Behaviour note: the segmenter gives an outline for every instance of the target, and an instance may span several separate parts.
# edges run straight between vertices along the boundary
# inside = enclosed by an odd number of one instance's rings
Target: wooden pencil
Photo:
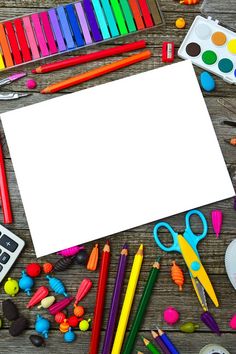
[[[143,260],[143,245],[141,244],[134,258],[129,280],[121,312],[117,329],[113,345],[111,354],[120,354],[125,334],[132,305],[139,276]]]
[[[146,347],[151,353],[156,354],[161,354],[157,348],[147,339],[143,337],[142,338],[143,342]]]
[[[103,314],[104,305],[106,288],[109,267],[110,261],[110,246],[108,242],[104,246],[103,250],[100,271],[99,276],[98,285],[94,315],[92,330],[89,354],[97,354],[99,345],[101,327]]]
[[[168,348],[162,340],[158,333],[154,331],[151,331],[151,333],[153,337],[156,342],[160,347],[162,350],[164,354],[171,354],[170,350]]]

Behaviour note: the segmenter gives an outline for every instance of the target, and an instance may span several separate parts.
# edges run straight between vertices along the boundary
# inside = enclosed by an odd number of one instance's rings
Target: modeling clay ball
[[[191,322],[188,322],[184,323],[184,324],[180,326],[180,330],[185,333],[194,333],[198,328],[199,330],[199,325],[195,324]]]
[[[82,306],[78,306],[74,305],[74,315],[78,317],[82,317],[83,316],[85,311],[84,312],[84,307]]]
[[[234,314],[230,321],[229,326],[234,330],[236,330],[236,314]]]
[[[36,321],[35,324],[35,328],[36,332],[43,335],[44,338],[48,338],[48,332],[50,328],[50,324],[49,320],[48,320],[40,315],[37,315]]]
[[[89,324],[91,320],[92,319],[87,319],[89,320],[82,320],[79,324],[79,329],[82,331],[87,331],[89,328]]]
[[[184,18],[178,18],[175,23],[176,28],[181,29],[185,28],[186,24],[186,22]]]
[[[74,332],[73,332],[71,328],[69,328],[68,333],[67,331],[64,335],[64,338],[65,342],[69,343],[73,342],[76,338],[76,336]]]
[[[45,274],[50,274],[48,273],[52,272],[53,268],[53,265],[50,263],[47,263],[43,264],[43,270]]]
[[[36,81],[32,79],[28,79],[26,82],[26,87],[29,89],[33,89],[37,87],[37,85]]]
[[[36,347],[46,346],[45,345],[45,341],[43,337],[36,335],[30,335],[29,340],[30,338],[31,343]]]
[[[2,308],[4,317],[5,317],[10,321],[16,320],[19,316],[18,310],[15,304],[9,299],[8,299],[2,302]]]
[[[28,325],[28,320],[23,316],[20,317],[14,321],[12,323],[9,329],[9,333],[14,337],[20,335],[23,331],[27,329]]]
[[[209,73],[205,71],[200,74],[200,83],[202,88],[207,92],[211,92],[215,90],[216,84],[215,86],[215,81],[210,73]]]
[[[66,333],[69,329],[70,326],[69,325],[67,321],[67,319],[63,319],[65,320],[60,324],[59,329],[61,332],[62,333]]]
[[[164,312],[163,316],[164,320],[167,324],[172,325],[176,323],[179,319],[179,314],[177,310],[174,308],[171,307],[167,308]]]
[[[15,296],[19,291],[19,286],[17,281],[11,278],[8,278],[8,279],[4,285],[4,290],[6,293],[7,294],[11,296]]]
[[[78,325],[79,321],[79,319],[74,315],[70,316],[68,319],[68,323],[70,327],[76,327]]]
[[[62,312],[58,312],[55,316],[54,318],[56,322],[60,324],[63,323],[66,318],[66,315]]]
[[[22,276],[20,280],[19,281],[19,286],[21,290],[23,290],[29,297],[31,294],[31,288],[33,287],[34,283],[33,279],[24,272],[26,271],[22,271]]]
[[[88,260],[88,254],[86,250],[85,249],[80,251],[79,252],[75,257],[75,262],[79,265],[86,265]]]
[[[32,264],[28,264],[26,268],[26,273],[31,277],[36,277],[40,275],[41,269],[40,265],[37,263],[30,263]]]

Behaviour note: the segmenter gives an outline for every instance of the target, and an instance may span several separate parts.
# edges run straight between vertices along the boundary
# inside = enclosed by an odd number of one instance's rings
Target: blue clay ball
[[[202,88],[207,92],[211,92],[215,90],[216,84],[215,86],[215,81],[211,74],[205,71],[200,74],[200,83]]]

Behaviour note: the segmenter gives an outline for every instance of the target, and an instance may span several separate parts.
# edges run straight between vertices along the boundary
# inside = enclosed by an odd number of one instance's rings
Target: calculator
[[[0,283],[11,268],[15,262],[22,250],[25,244],[25,242],[20,238],[10,231],[1,225],[0,226]]]

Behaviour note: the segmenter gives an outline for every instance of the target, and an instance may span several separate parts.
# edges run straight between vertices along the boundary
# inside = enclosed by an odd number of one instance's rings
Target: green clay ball
[[[187,322],[180,326],[180,330],[185,333],[194,333],[198,328],[199,330],[199,325],[195,324],[191,322]]]
[[[10,321],[16,320],[19,316],[18,310],[15,304],[14,304],[12,300],[8,299],[4,301],[3,300],[2,307],[3,313],[4,317],[5,317]]]
[[[15,296],[19,291],[19,286],[17,281],[11,278],[8,278],[8,279],[4,285],[4,290],[6,293],[7,294],[11,296]]]
[[[88,320],[82,320],[79,324],[79,329],[82,331],[87,331],[89,328],[89,324],[90,320],[86,321]]]

